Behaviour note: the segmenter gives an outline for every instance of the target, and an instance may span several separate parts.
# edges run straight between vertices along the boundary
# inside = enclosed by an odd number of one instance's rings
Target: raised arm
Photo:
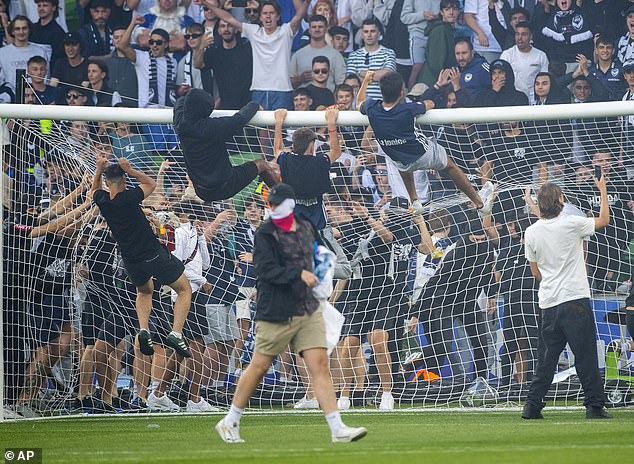
[[[373,81],[374,77],[374,71],[367,71],[365,75],[362,83],[357,95],[357,110],[360,110],[362,104],[366,98],[366,94],[368,85]]]
[[[283,136],[283,123],[288,112],[286,109],[281,108],[274,111],[275,122],[274,135],[273,154],[275,161],[280,153],[284,151]]]
[[[118,49],[124,56],[134,63],[136,62],[136,54],[134,49],[130,45],[132,33],[135,27],[144,23],[146,19],[142,16],[135,16],[132,20],[128,26],[119,44]]]
[[[312,1],[309,0],[292,0],[296,11],[295,16],[291,20],[289,24],[293,32],[296,33],[298,30],[302,20],[306,15],[308,7]]]
[[[339,112],[338,108],[334,107],[326,109],[325,114],[328,129],[330,150],[328,154],[329,160],[333,163],[338,160],[341,155],[341,145],[338,132],[336,123]]]
[[[108,165],[108,161],[106,157],[101,154],[97,154],[96,159],[96,168],[91,188],[91,192],[93,193],[98,190],[102,188],[103,184],[103,180],[102,177],[105,169]]]
[[[595,183],[600,192],[601,196],[601,202],[599,214],[599,217],[595,218],[595,230],[599,230],[606,227],[610,221],[610,214],[607,193],[606,177],[603,174],[600,179],[595,178]]]
[[[420,253],[425,255],[432,254],[434,250],[433,242],[425,221],[422,215],[415,215],[413,218],[414,223],[416,224],[419,230],[420,234],[421,241],[417,248]]]
[[[117,161],[122,170],[128,175],[135,178],[139,182],[140,186],[144,193],[144,199],[148,197],[155,189],[157,185],[155,181],[150,177],[146,174],[133,168],[130,163],[126,158],[121,158]]]
[[[199,4],[208,8],[220,19],[225,21],[235,27],[238,31],[242,32],[242,23],[232,16],[229,12],[218,6],[213,4],[207,0],[200,0]]]

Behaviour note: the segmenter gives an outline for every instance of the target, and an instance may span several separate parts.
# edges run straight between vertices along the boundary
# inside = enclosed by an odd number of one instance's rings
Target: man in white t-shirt
[[[556,184],[546,183],[538,190],[538,202],[541,218],[526,230],[525,241],[525,255],[530,264],[531,272],[539,284],[539,304],[541,315],[539,326],[540,334],[538,353],[539,360],[522,414],[523,419],[544,419],[541,411],[545,405],[543,400],[551,385],[560,354],[568,342],[575,357],[575,367],[584,392],[587,419],[611,418],[604,409],[604,394],[603,383],[598,366],[595,319],[590,305],[590,291],[584,259],[583,240],[609,224],[610,218],[605,175],[595,181],[601,195],[599,218],[561,214],[564,203],[562,191]]]
[[[0,48],[0,83],[6,83],[14,92],[16,88],[16,70],[21,69],[26,70],[29,59],[35,56],[43,56],[49,63],[52,50],[50,46],[31,43],[29,40],[32,24],[26,17],[21,15],[14,17],[8,28],[8,33],[13,39],[13,43],[4,47]]]
[[[176,80],[177,64],[174,58],[167,54],[170,38],[169,33],[162,29],[155,29],[151,31],[149,41],[150,51],[137,50],[130,47],[130,38],[135,25],[141,24],[146,20],[142,17],[134,17],[117,47],[117,49],[135,65],[138,83],[138,108],[153,107],[173,107],[176,100]]]
[[[233,25],[242,35],[250,41],[253,53],[253,73],[251,89],[252,93],[251,100],[261,105],[264,110],[273,110],[281,108],[292,109],[292,87],[290,79],[290,59],[292,42],[311,0],[293,0],[296,13],[289,23],[280,25],[281,17],[281,11],[279,5],[273,1],[267,0],[260,3],[260,25],[240,22],[228,12],[207,0],[200,0],[201,4],[209,8],[221,19]]]
[[[502,50],[500,45],[493,35],[489,20],[488,0],[465,0],[464,5],[464,19],[466,24],[474,32],[473,41],[473,45],[474,51],[481,55],[489,62],[498,59]]]
[[[533,34],[529,22],[518,22],[515,27],[515,46],[503,51],[499,58],[510,63],[513,69],[515,80],[515,88],[520,91],[526,94],[530,101],[534,101],[534,81],[537,74],[541,72],[548,72],[549,61],[545,53],[531,45]]]

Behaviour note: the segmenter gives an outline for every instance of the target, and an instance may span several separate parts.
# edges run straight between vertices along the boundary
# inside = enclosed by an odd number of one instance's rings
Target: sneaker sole
[[[349,439],[344,440],[334,439],[331,441],[334,443],[348,443],[357,441],[363,438],[367,435],[367,430],[363,429],[365,430],[362,431],[358,434],[354,436]]]

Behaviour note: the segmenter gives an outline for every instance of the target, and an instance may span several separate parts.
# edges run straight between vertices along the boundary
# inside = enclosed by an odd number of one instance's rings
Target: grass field
[[[634,443],[631,438],[634,421],[634,409],[612,410],[613,420],[587,421],[582,410],[545,411],[546,419],[541,421],[522,421],[517,411],[435,411],[384,413],[345,413],[344,420],[351,426],[365,425],[369,431],[368,436],[359,442],[348,444],[331,444],[323,416],[315,414],[246,415],[242,422],[242,436],[247,442],[243,444],[224,444],[212,429],[220,415],[191,416],[85,417],[59,420],[27,421],[0,424],[0,444],[4,447],[43,447],[43,463],[160,463],[167,462],[190,463],[232,463],[257,462],[281,464],[310,463],[399,463],[406,462],[431,464],[466,463],[561,463],[632,462]]]

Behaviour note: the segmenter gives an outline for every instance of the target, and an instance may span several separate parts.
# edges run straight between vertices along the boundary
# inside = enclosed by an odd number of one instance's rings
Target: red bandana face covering
[[[295,206],[295,201],[292,199],[286,199],[281,203],[273,210],[271,211],[270,216],[273,223],[278,227],[286,232],[289,232],[292,226],[294,219],[294,215],[293,211]]]

